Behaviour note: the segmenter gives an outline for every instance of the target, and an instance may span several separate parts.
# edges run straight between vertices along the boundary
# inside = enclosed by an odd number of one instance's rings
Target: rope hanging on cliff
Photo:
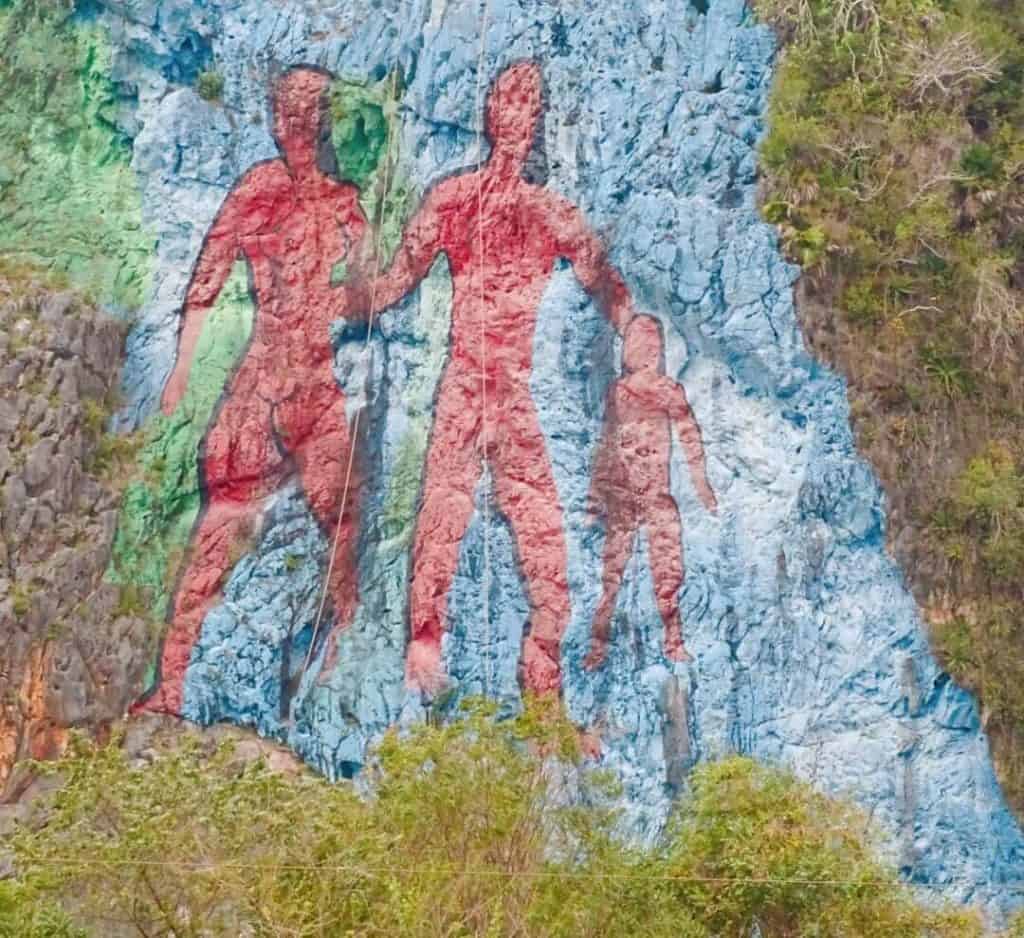
[[[484,497],[483,519],[484,529],[484,557],[482,586],[485,629],[484,670],[484,688],[486,696],[490,696],[491,678],[491,658],[493,641],[490,611],[490,472],[487,462],[487,447],[489,443],[489,430],[487,406],[486,306],[484,286],[484,236],[483,189],[481,173],[483,128],[487,118],[483,111],[483,80],[489,8],[489,0],[483,0],[476,82],[475,108],[480,121],[477,132],[476,147],[477,209],[477,243],[478,255],[477,276],[480,328],[481,394],[483,452],[485,475],[488,481],[487,490]]]
[[[483,271],[484,227],[482,179],[479,174],[483,163],[483,76],[486,47],[486,36],[489,14],[489,0],[483,0],[476,84],[476,111],[482,121],[477,131],[476,150],[477,189],[478,295],[480,318],[481,393],[482,407],[482,432],[485,448],[489,437],[489,424],[487,410],[486,366],[486,308]],[[341,507],[335,529],[328,564],[309,647],[300,674],[305,677],[315,651],[325,608],[348,498],[354,462],[355,447],[361,414],[359,409],[355,416],[349,439],[349,451]],[[394,124],[389,122],[384,171],[383,191],[377,221],[378,226],[374,260],[373,282],[366,337],[361,354],[365,361],[369,353],[380,268],[383,231],[383,215],[390,187],[391,154]],[[484,551],[483,596],[485,626],[484,685],[486,695],[490,695],[491,677],[490,651],[493,641],[490,612],[490,505],[489,490],[484,500]],[[395,95],[397,71],[393,71],[391,97]]]
[[[418,875],[454,875],[483,878],[522,879],[553,879],[688,883],[722,885],[794,886],[824,888],[847,887],[903,890],[909,888],[916,889],[942,890],[954,887],[973,889],[987,887],[998,893],[1021,892],[1024,888],[1024,880],[997,881],[977,879],[950,880],[930,883],[880,879],[749,876],[711,876],[635,871],[609,872],[559,869],[513,870],[492,869],[472,866],[423,866],[409,865],[375,866],[344,864],[283,863],[279,864],[233,861],[221,863],[219,868],[244,871],[279,872],[350,872],[357,875],[382,876],[407,874]],[[155,860],[132,858],[119,860],[99,858],[91,853],[81,857],[50,858],[33,861],[37,867],[57,869],[80,866],[103,866],[115,868],[165,868],[192,872],[209,877],[212,867],[208,860],[189,861]]]
[[[354,464],[354,457],[362,407],[356,413],[349,436],[349,450],[341,503],[330,552],[328,565],[309,647],[306,654],[300,677],[305,676],[315,650],[334,568],[339,540],[346,509]],[[360,353],[364,363],[368,362],[381,261],[381,251],[383,239],[384,214],[390,188],[391,153],[394,130],[394,121],[389,119],[387,138],[384,155],[384,173],[381,199],[377,215],[377,226],[371,299],[365,339]],[[390,100],[395,101],[398,73],[396,68],[392,73]],[[363,243],[364,252],[368,242]]]

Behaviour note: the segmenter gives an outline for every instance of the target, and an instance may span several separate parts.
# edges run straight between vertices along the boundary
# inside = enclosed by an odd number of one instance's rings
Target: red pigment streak
[[[296,67],[277,83],[274,94],[274,133],[282,157],[252,167],[229,194],[207,236],[187,291],[177,362],[163,394],[162,408],[169,415],[182,398],[202,325],[237,259],[244,256],[250,268],[257,307],[250,346],[229,385],[204,442],[200,468],[205,504],[194,530],[188,563],[181,580],[163,647],[158,687],[135,709],[180,714],[185,673],[206,613],[218,602],[223,584],[263,500],[297,469],[309,505],[329,540],[335,538],[351,444],[344,397],[333,376],[329,326],[339,315],[339,291],[330,285],[333,265],[361,249],[368,230],[355,186],[332,179],[317,167],[317,151],[326,115],[325,97],[330,75],[314,69]],[[354,551],[357,528],[356,497],[348,496],[329,588],[335,616],[325,667],[332,664],[337,630],[350,623],[358,599]]]
[[[603,592],[593,621],[591,649],[584,666],[597,669],[605,660],[616,599],[640,527],[647,527],[650,563],[658,608],[665,627],[665,654],[677,662],[689,658],[684,646],[678,597],[684,578],[681,520],[678,506],[670,491],[671,434],[674,425],[687,457],[697,494],[710,512],[717,512],[716,499],[707,479],[700,431],[681,386],[664,374],[664,353],[660,324],[650,316],[638,316],[628,325],[623,343],[623,369],[626,375],[612,384],[607,395],[604,432],[598,448],[591,489],[590,510],[604,518],[606,531],[603,561]]]
[[[449,358],[440,382],[413,549],[410,607],[411,641],[407,654],[406,676],[409,687],[434,692],[442,685],[441,638],[447,623],[447,597],[457,567],[460,545],[474,510],[473,493],[486,461],[492,472],[498,508],[511,525],[531,611],[520,663],[520,680],[525,689],[544,694],[561,690],[560,645],[570,613],[561,505],[529,385],[538,308],[558,257],[571,261],[578,279],[619,332],[634,314],[628,290],[578,209],[565,199],[522,178],[542,106],[541,70],[531,62],[507,68],[493,84],[487,100],[486,131],[492,150],[479,170],[448,177],[433,188],[407,227],[391,268],[375,280],[351,287],[349,307],[372,304],[373,315],[395,303],[417,285],[440,253],[446,254],[454,286]]]

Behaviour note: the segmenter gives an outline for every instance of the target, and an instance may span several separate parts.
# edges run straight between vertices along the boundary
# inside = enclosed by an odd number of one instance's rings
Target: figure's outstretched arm
[[[703,504],[712,513],[717,513],[717,501],[706,474],[706,462],[700,429],[682,387],[673,383],[670,416],[676,428],[679,439],[684,449],[696,491]]]
[[[589,227],[581,211],[564,199],[555,196],[550,224],[554,233],[557,253],[572,263],[578,279],[616,330],[622,334],[635,312],[629,291],[620,273],[609,260],[605,246]]]
[[[442,249],[442,225],[443,211],[440,198],[435,191],[426,198],[404,229],[401,241],[388,270],[381,272],[373,255],[356,266],[341,289],[341,314],[350,318],[368,318],[376,315],[396,303],[415,288],[428,272],[432,263]]]
[[[169,415],[174,411],[185,391],[196,346],[208,313],[215,302],[239,254],[240,244],[239,238],[259,223],[254,217],[254,201],[250,195],[251,182],[247,177],[225,200],[204,242],[189,283],[179,325],[176,361],[175,366],[165,386],[162,398],[162,411]]]

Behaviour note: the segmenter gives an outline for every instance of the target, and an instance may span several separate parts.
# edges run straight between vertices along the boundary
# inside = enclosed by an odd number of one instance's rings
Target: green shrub
[[[969,912],[938,909],[927,910],[915,903],[894,872],[880,863],[871,850],[866,819],[856,811],[824,796],[787,774],[737,757],[700,767],[693,775],[691,792],[678,811],[664,860],[665,871],[675,878],[670,889],[682,908],[700,909],[702,922],[713,935],[747,935],[756,921],[762,936],[886,936],[890,938],[920,938],[924,936],[981,936],[980,923]]]
[[[1024,572],[1024,478],[1017,466],[1010,450],[1005,444],[993,443],[983,453],[972,460],[955,482],[952,503],[952,516],[958,528],[970,530],[979,546],[981,559],[991,576],[1013,585]]]
[[[346,936],[579,938],[629,936],[688,938],[749,934],[756,925],[763,937],[818,936],[977,938],[978,920],[967,912],[924,909],[872,853],[865,819],[781,772],[737,758],[698,768],[663,845],[644,852],[618,839],[609,779],[579,766],[577,731],[549,707],[534,703],[517,719],[496,723],[491,707],[473,702],[455,722],[387,734],[366,769],[375,796],[360,799],[349,784],[333,784],[306,772],[289,776],[273,773],[261,762],[243,764],[229,745],[210,752],[192,738],[140,765],[113,746],[95,748],[74,740],[71,755],[55,767],[64,782],[48,805],[37,804],[47,823],[32,818],[14,837],[18,885],[44,901],[62,900],[99,936],[108,921],[121,921],[142,934],[188,937],[234,935]],[[566,782],[580,790],[579,802],[566,799]]]
[[[920,358],[924,373],[936,383],[949,398],[963,397],[972,391],[974,385],[972,377],[959,354],[953,351],[928,344],[921,349]]]
[[[99,439],[95,448],[87,462],[87,468],[90,473],[107,481],[112,482],[124,483],[141,470],[138,464],[138,455],[144,441],[143,433],[123,434],[112,432],[103,434]]]
[[[964,173],[975,178],[985,180],[992,180],[997,177],[1000,167],[1000,160],[998,154],[990,145],[983,143],[974,143],[965,148],[960,159],[960,166]]]
[[[106,407],[99,401],[93,398],[86,398],[82,404],[82,415],[83,427],[87,435],[93,438],[98,438],[103,432],[110,415]]]
[[[60,907],[40,897],[22,884],[8,880],[0,880],[0,938],[86,938],[86,933],[75,926]]]
[[[199,73],[196,82],[196,92],[203,99],[210,102],[221,101],[225,83],[223,75],[215,70],[208,70]]]
[[[15,583],[12,590],[12,605],[14,614],[16,618],[20,619],[26,616],[32,608],[32,593],[30,588],[26,585]]]
[[[842,306],[845,313],[852,322],[859,324],[868,324],[879,321],[884,305],[874,284],[869,279],[855,281],[850,284],[843,293]]]

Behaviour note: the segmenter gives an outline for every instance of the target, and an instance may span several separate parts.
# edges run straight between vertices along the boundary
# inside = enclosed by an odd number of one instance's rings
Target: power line
[[[399,875],[455,875],[485,878],[508,878],[649,881],[715,885],[754,885],[820,887],[856,887],[886,889],[923,888],[942,889],[961,887],[975,889],[982,887],[1004,891],[1024,889],[1024,880],[1000,882],[954,880],[941,883],[906,882],[899,880],[749,876],[745,877],[706,876],[664,873],[555,870],[494,870],[466,867],[377,866],[321,864],[216,862],[130,859],[101,859],[92,855],[79,859],[50,859],[32,864],[41,867],[60,867],[98,865],[118,867],[168,868],[198,872],[212,872],[216,869],[286,872],[312,871],[363,874],[376,876]]]

